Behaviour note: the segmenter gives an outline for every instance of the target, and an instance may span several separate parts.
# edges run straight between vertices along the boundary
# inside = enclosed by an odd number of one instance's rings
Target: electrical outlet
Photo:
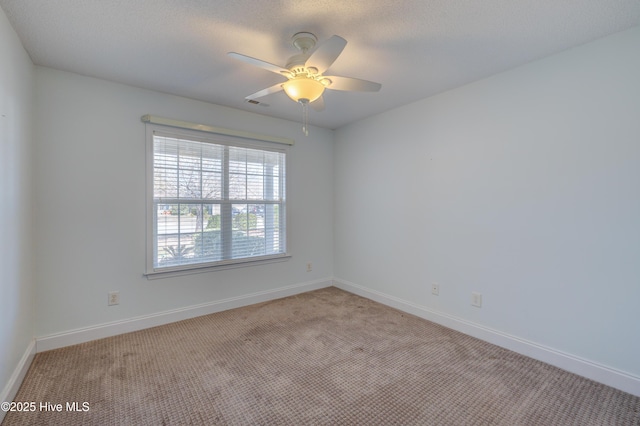
[[[113,291],[108,293],[108,306],[118,305],[120,301],[120,298],[119,291]]]
[[[432,289],[431,291],[433,295],[439,295],[439,284],[435,283],[432,284]]]
[[[312,262],[309,262],[306,264],[307,272],[311,272],[312,270]]]
[[[479,307],[483,306],[482,305],[482,293],[472,292],[472,300],[471,302],[472,306]]]

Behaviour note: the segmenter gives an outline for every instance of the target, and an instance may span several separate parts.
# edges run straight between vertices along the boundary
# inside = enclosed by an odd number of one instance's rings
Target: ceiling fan
[[[244,97],[250,102],[258,98],[283,90],[293,100],[302,104],[303,110],[303,132],[308,136],[308,105],[319,112],[324,109],[323,93],[325,89],[345,91],[356,91],[375,92],[380,90],[382,84],[350,77],[334,76],[324,76],[323,73],[334,63],[345,47],[347,42],[344,38],[334,35],[313,50],[317,42],[316,36],[308,32],[298,32],[292,38],[293,45],[302,53],[291,56],[284,67],[276,65],[248,56],[233,52],[228,52],[229,56],[247,63],[283,76],[288,80]]]

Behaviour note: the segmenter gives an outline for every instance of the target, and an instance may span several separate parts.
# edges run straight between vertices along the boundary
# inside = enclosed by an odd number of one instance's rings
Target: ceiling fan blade
[[[228,52],[228,56],[237,59],[254,66],[276,73],[285,76],[285,77],[290,74],[290,71],[282,67],[251,57],[234,52]]]
[[[342,52],[347,43],[347,41],[341,37],[334,34],[333,36],[321,44],[311,55],[307,60],[305,64],[307,68],[312,67],[318,69],[318,73],[322,73],[329,68]]]
[[[245,97],[245,99],[250,100],[251,100],[265,96],[283,90],[282,83],[278,83],[278,84],[272,86],[264,89],[252,94]]]
[[[353,91],[376,92],[381,89],[381,84],[365,80],[358,79],[349,77],[331,76],[324,77],[331,80],[331,84],[326,89],[345,91]]]
[[[309,104],[315,111],[323,111],[325,107],[324,100],[323,96],[320,96],[319,98]]]

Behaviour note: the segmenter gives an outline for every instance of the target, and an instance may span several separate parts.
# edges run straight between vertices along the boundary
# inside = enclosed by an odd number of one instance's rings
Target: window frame
[[[145,137],[146,141],[146,165],[145,169],[146,179],[146,262],[145,275],[150,279],[205,272],[223,269],[244,267],[287,260],[292,256],[289,252],[289,182],[290,158],[289,147],[292,143],[282,142],[277,138],[266,136],[262,139],[259,135],[217,128],[176,121],[179,125],[156,124],[147,118],[152,116],[144,116],[142,121],[146,121]],[[285,157],[284,198],[283,202],[273,204],[282,205],[284,217],[284,235],[283,242],[285,250],[281,253],[197,263],[160,267],[156,266],[154,261],[156,238],[154,226],[156,219],[157,211],[154,200],[154,139],[155,135],[213,144],[283,153]],[[247,204],[260,204],[260,200],[249,200],[241,201]]]

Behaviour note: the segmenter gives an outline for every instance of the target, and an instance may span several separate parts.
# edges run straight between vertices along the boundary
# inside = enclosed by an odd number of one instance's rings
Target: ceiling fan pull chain
[[[308,118],[309,120],[308,113],[309,115],[308,110],[309,103],[306,99],[302,99],[299,101],[302,105],[302,117],[303,123],[302,130],[306,137],[309,133],[308,128]]]

